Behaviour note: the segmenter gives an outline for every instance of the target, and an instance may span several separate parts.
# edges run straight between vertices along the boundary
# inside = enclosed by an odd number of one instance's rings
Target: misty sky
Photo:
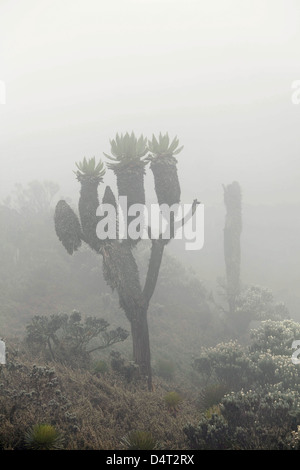
[[[103,151],[109,153],[109,140],[118,132],[133,131],[151,137],[152,133],[169,132],[170,137],[177,135],[184,149],[178,157],[182,188],[182,202],[188,202],[195,197],[207,204],[223,201],[222,184],[237,180],[242,185],[245,202],[252,204],[263,203],[300,202],[300,107],[291,103],[291,83],[300,78],[300,1],[295,0],[12,0],[0,0],[0,79],[6,82],[6,105],[0,105],[0,153],[1,157],[0,198],[6,197],[16,182],[26,183],[34,179],[51,179],[60,184],[62,196],[79,189],[73,173],[75,161],[92,156],[103,158]]]

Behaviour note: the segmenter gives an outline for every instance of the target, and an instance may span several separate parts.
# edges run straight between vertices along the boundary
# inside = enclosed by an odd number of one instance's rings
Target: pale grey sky
[[[63,195],[78,188],[72,172],[75,162],[86,156],[104,157],[102,151],[109,152],[109,140],[118,132],[134,131],[151,137],[152,133],[169,132],[171,138],[177,134],[184,149],[178,157],[182,186],[183,203],[196,196],[206,204],[222,201],[222,184],[238,180],[243,188],[245,203],[300,202],[299,182],[300,178],[300,106],[291,104],[291,83],[300,77],[300,4],[298,0],[28,0],[0,0],[0,78],[6,82],[6,105],[0,105],[0,198],[4,197],[17,182],[27,182],[33,179],[51,179],[59,183]]]

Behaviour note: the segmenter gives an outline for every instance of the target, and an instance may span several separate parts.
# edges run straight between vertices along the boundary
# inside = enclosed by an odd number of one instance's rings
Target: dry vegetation
[[[34,365],[31,359],[23,349],[14,349],[6,366],[2,366],[0,378],[0,442],[2,449],[23,449],[25,445],[25,435],[34,425],[44,423],[53,424],[64,440],[63,449],[95,449],[116,450],[124,448],[122,440],[129,432],[138,430],[150,432],[162,449],[186,449],[187,445],[183,429],[187,422],[196,423],[195,408],[195,398],[189,392],[180,390],[177,385],[176,390],[183,398],[178,409],[175,413],[166,406],[165,397],[176,385],[169,380],[167,382],[155,376],[153,392],[147,391],[145,382],[136,380],[129,383],[120,374],[110,370],[103,374],[96,374],[88,370],[71,368],[58,363],[46,364],[37,360]]]

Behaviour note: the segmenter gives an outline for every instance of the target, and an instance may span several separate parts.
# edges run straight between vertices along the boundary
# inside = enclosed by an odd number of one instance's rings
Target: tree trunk
[[[148,383],[148,389],[152,391],[152,382],[151,359],[150,348],[149,333],[147,319],[147,310],[141,309],[138,314],[131,322],[131,329],[133,345],[133,359],[138,366],[142,375],[147,377]]]
[[[240,290],[240,273],[241,255],[240,240],[242,229],[241,196],[241,190],[239,185],[236,181],[224,187],[224,201],[226,208],[226,215],[224,233],[224,253],[226,269],[227,285],[227,294],[230,314],[234,314],[236,307],[236,300]]]

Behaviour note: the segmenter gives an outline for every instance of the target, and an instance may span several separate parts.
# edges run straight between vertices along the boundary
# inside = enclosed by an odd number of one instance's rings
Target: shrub
[[[234,392],[223,397],[220,407],[221,414],[213,414],[209,416],[203,416],[197,426],[187,425],[184,430],[192,449],[209,449],[274,450],[289,449],[292,438],[292,432],[296,432],[298,428],[297,424],[300,418],[299,393],[294,391],[282,392],[275,387],[271,387],[268,392],[265,389]]]
[[[230,439],[228,439],[228,425],[221,415],[214,414],[209,418],[202,416],[197,427],[191,424],[184,427],[184,431],[191,449],[199,450],[225,450],[230,448]]]
[[[219,404],[224,396],[228,391],[228,387],[225,384],[219,383],[215,384],[212,384],[206,387],[202,390],[201,391],[199,397],[199,402],[198,400],[200,410],[205,411]]]
[[[183,413],[176,417],[168,411],[163,401],[166,392],[163,384],[158,383],[152,392],[145,391],[145,384],[137,382],[126,382],[121,375],[112,372],[98,376],[89,370],[56,363],[55,369],[40,362],[36,365],[32,365],[32,358],[19,342],[15,344],[15,355],[9,340],[6,344],[8,352],[6,365],[2,367],[0,377],[0,448],[7,450],[21,450],[25,448],[24,436],[35,423],[46,423],[52,425],[64,436],[64,450],[111,450],[124,449],[120,442],[120,438],[132,430],[151,431],[152,436],[159,442],[160,447],[171,450],[187,448],[183,427],[188,416],[194,421],[195,410],[191,399],[183,403]]]
[[[138,431],[133,431],[126,435],[120,442],[125,446],[127,450],[154,450],[159,448],[158,441],[154,438],[150,432],[137,430]]]
[[[25,444],[28,449],[37,450],[55,450],[62,449],[63,445],[63,441],[61,436],[53,426],[48,424],[37,424],[30,430],[26,433],[25,438]]]
[[[289,317],[289,313],[287,307],[282,303],[277,303],[274,301],[274,297],[272,293],[269,289],[264,287],[251,285],[244,288],[236,299],[236,316],[247,317],[251,320],[268,320],[279,321]]]
[[[103,374],[107,372],[108,372],[109,368],[107,363],[106,362],[102,360],[99,360],[95,362],[93,366],[93,373],[97,375],[99,374]]]
[[[177,413],[179,404],[182,402],[182,397],[176,391],[172,391],[172,392],[167,393],[164,398],[164,401],[170,411],[176,411]]]
[[[194,360],[193,366],[200,374],[205,383],[210,381],[222,383],[226,384],[229,390],[238,390],[241,388],[245,387],[252,378],[255,372],[255,368],[246,351],[237,342],[231,341],[227,343],[221,343],[212,348],[204,349],[197,359]]]
[[[249,347],[243,347],[233,342],[206,349],[194,363],[195,368],[208,380],[215,379],[224,381],[226,385],[232,387],[232,391],[221,399],[220,406],[220,413],[207,413],[202,415],[198,426],[189,425],[185,427],[185,432],[192,448],[199,449],[285,449],[300,448],[299,441],[300,405],[300,369],[291,362],[292,343],[300,333],[300,324],[287,320],[282,321],[264,321],[259,328],[251,332],[251,343]]]
[[[127,381],[128,383],[140,379],[140,371],[138,365],[132,361],[127,362],[123,356],[117,351],[112,351],[110,355],[111,357],[111,368]]]
[[[247,347],[242,347],[236,342],[221,343],[214,347],[210,348],[204,349],[197,359],[194,360],[193,367],[198,372],[205,383],[216,382],[226,384],[228,391],[237,391],[241,389],[245,390],[259,386],[268,386],[274,384],[281,384],[282,389],[297,388],[300,384],[300,371],[291,361],[292,350],[291,346],[293,341],[297,336],[299,331],[298,339],[300,336],[300,324],[287,320],[281,322],[269,321],[263,322],[259,328],[251,331],[251,344]]]
[[[211,417],[214,415],[221,415],[221,409],[219,405],[214,405],[205,410],[204,415],[207,419],[213,418]]]
[[[251,351],[270,352],[275,355],[285,355],[290,357],[292,353],[292,341],[300,339],[300,324],[291,320],[275,321],[268,320],[261,323],[259,328],[251,330],[250,334],[251,336],[251,344],[250,349]]]
[[[118,342],[123,341],[128,337],[129,333],[125,330],[121,328],[108,331],[109,324],[102,318],[88,317],[83,320],[80,312],[74,310],[71,315],[61,314],[57,314],[49,316],[34,316],[30,324],[26,326],[27,331],[26,342],[30,350],[35,354],[42,353],[46,359],[57,361],[74,366],[85,366],[89,363],[91,354],[95,351],[104,349]],[[94,344],[95,339],[98,344]]]

